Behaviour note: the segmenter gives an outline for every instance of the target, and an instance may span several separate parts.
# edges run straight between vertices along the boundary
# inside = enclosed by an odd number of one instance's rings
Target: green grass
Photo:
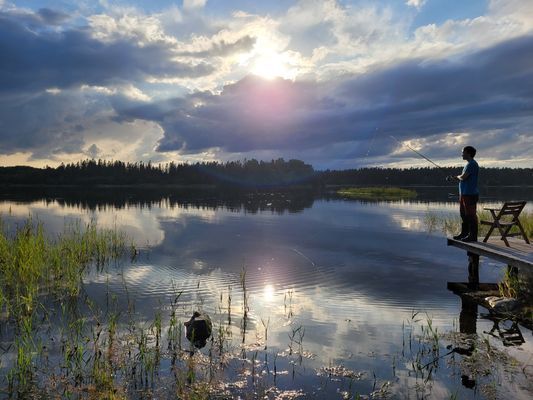
[[[38,368],[37,360],[44,347],[41,343],[39,332],[42,325],[47,323],[48,318],[53,309],[45,307],[43,299],[50,296],[63,308],[73,300],[79,298],[82,285],[82,276],[88,266],[104,267],[109,261],[120,258],[125,252],[125,236],[115,230],[98,229],[94,222],[82,226],[79,222],[66,226],[63,233],[53,238],[46,234],[42,223],[30,217],[12,230],[0,219],[0,322],[13,326],[14,338],[13,342],[16,359],[7,377],[10,394],[15,390],[23,397],[33,397],[32,393]],[[67,330],[74,338],[64,342],[65,367],[77,377],[83,375],[86,344],[81,335],[85,319],[74,319]],[[105,395],[104,398],[119,398]],[[101,367],[99,371],[108,372]],[[78,313],[72,313],[73,319]],[[105,376],[113,376],[110,372]]]
[[[346,188],[338,190],[337,193],[341,196],[349,198],[367,200],[395,200],[416,198],[417,194],[416,192],[417,191],[393,187],[365,187],[357,188],[354,187],[350,188]]]
[[[458,209],[456,214],[440,214],[433,212],[427,212],[424,218],[425,225],[429,232],[440,231],[449,236],[455,235],[460,231],[461,221]],[[533,212],[523,211],[520,215],[519,219],[528,237],[533,239]],[[488,211],[482,210],[477,212],[478,220],[491,221],[492,217]],[[479,224],[478,236],[485,236],[490,226]],[[518,228],[514,226],[510,232],[518,232]],[[500,233],[496,230],[492,234],[495,238]]]
[[[40,295],[47,293],[54,293],[71,296],[75,296],[79,293],[82,274],[86,267],[91,264],[102,266],[111,259],[119,257],[125,250],[125,236],[114,230],[98,229],[95,223],[90,223],[83,227],[78,223],[66,226],[64,232],[55,239],[50,239],[44,232],[43,224],[30,217],[12,233],[0,218],[0,310],[17,318],[26,315],[30,315],[38,305]]]

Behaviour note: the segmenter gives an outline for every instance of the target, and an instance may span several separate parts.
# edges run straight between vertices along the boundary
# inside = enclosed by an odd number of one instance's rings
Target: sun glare
[[[250,72],[266,79],[274,79],[280,77],[286,79],[294,79],[296,75],[296,69],[292,67],[288,56],[282,53],[272,52],[264,52],[257,55],[250,60]]]
[[[261,47],[242,57],[240,63],[243,66],[251,73],[265,79],[273,79],[277,78],[294,79],[297,74],[296,62],[290,54],[286,52],[281,53],[271,48]]]
[[[265,301],[270,302],[274,300],[275,290],[273,286],[274,285],[268,284],[264,286],[263,291],[263,297]]]

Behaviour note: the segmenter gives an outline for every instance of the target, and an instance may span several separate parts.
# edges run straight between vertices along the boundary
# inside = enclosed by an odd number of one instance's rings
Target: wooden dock
[[[467,252],[492,259],[503,263],[503,264],[518,268],[533,268],[533,244],[526,244],[524,240],[515,238],[507,238],[511,247],[506,247],[503,241],[498,238],[498,236],[495,236],[484,243],[480,237],[478,242],[463,242],[449,238],[447,240],[447,245],[457,247],[467,251]]]
[[[457,247],[467,251],[468,261],[468,282],[471,289],[475,289],[479,284],[479,262],[480,256],[486,257],[500,262],[517,271],[522,270],[533,271],[533,245],[525,243],[525,241],[514,238],[508,238],[510,247],[505,246],[505,243],[496,236],[492,237],[485,244],[480,237],[478,242],[464,242],[447,237],[447,245]]]
[[[460,318],[460,331],[464,333],[476,333],[477,306],[481,305],[490,310],[492,310],[486,298],[490,296],[500,296],[498,284],[494,283],[479,283],[479,260],[481,256],[500,262],[509,269],[510,273],[517,274],[521,271],[529,274],[533,273],[533,244],[527,244],[524,240],[516,238],[508,238],[510,247],[505,246],[504,242],[497,236],[493,236],[486,243],[482,242],[483,238],[479,238],[477,242],[462,242],[451,238],[447,239],[447,245],[466,250],[468,258],[468,282],[448,282],[448,289],[461,297],[462,303]],[[493,320],[495,328],[505,345],[518,345],[524,342],[518,326],[513,325],[511,331],[507,332],[498,327],[499,321],[509,319],[509,314],[503,315],[491,311],[489,319]],[[511,318],[529,329],[533,329],[533,322],[529,316],[519,314]]]

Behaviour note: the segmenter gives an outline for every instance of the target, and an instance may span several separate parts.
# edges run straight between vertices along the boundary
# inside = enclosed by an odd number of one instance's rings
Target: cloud
[[[426,0],[407,0],[406,3],[409,6],[414,7],[418,9],[420,9],[426,2]]]
[[[43,23],[50,25],[60,25],[71,17],[68,14],[58,11],[47,8],[42,8],[37,11],[36,15],[38,15]]]
[[[222,39],[220,42],[212,42],[208,43],[208,48],[204,50],[193,50],[176,52],[178,56],[202,58],[224,56],[232,54],[251,50],[255,42],[255,38],[247,35],[233,42],[229,43]]]
[[[93,159],[97,158],[102,152],[100,148],[95,144],[93,144],[86,150],[85,154],[89,157]]]
[[[238,9],[231,16],[204,12],[206,1],[189,1],[149,15],[133,7],[104,6],[94,15],[86,8],[70,13],[44,8],[35,11],[8,6],[0,9],[0,154],[17,152],[47,159],[98,153],[98,157],[205,159],[298,157],[319,166],[353,165],[355,156],[363,163],[401,163],[409,154],[388,136],[412,141],[431,156],[445,160],[456,157],[453,147],[470,141],[493,159],[526,160],[532,130],[532,94],[526,82],[532,81],[533,3],[521,0],[490,0],[485,16],[416,27],[410,24],[423,1],[410,1],[396,8],[372,1],[353,6],[333,0],[308,0],[295,2],[284,12],[260,15]],[[249,75],[256,72],[269,77],[268,71],[291,79],[265,80]],[[503,144],[509,136],[520,146]]]
[[[152,43],[142,46],[120,39],[110,42],[103,42],[92,38],[89,31],[81,29],[68,29],[62,32],[49,31],[43,25],[40,31],[31,30],[16,15],[0,12],[0,68],[2,72],[0,79],[0,92],[23,91],[33,91],[45,89],[49,87],[65,88],[84,85],[101,86],[128,81],[143,80],[150,76],[161,77],[198,77],[210,74],[214,68],[203,61],[195,64],[175,61],[175,53],[166,43]]]
[[[333,82],[292,81],[279,79],[271,81],[249,76],[233,84],[226,85],[220,94],[206,92],[192,94],[185,98],[142,106],[118,108],[117,113],[123,117],[153,120],[164,129],[164,137],[159,141],[158,151],[178,151],[184,154],[197,153],[216,147],[224,152],[239,153],[275,150],[300,153],[350,142],[351,155],[365,156],[369,141],[375,141],[373,156],[387,155],[397,147],[390,134],[400,139],[427,138],[429,143],[438,143],[441,150],[450,146],[449,140],[436,140],[447,136],[465,132],[470,141],[489,152],[495,152],[504,135],[528,136],[533,130],[533,90],[523,83],[533,81],[533,35],[512,40],[475,53],[468,53],[448,61],[420,59],[385,65],[365,74],[345,76],[342,80]],[[489,130],[497,139],[491,144],[475,137]],[[518,156],[525,148],[510,149],[510,156]],[[342,158],[342,152],[337,150],[336,155]]]
[[[205,5],[207,1],[208,0],[183,0],[183,8],[186,10],[190,10],[194,9],[203,8]]]

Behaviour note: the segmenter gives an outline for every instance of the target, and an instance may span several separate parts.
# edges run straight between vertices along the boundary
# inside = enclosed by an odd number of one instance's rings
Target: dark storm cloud
[[[446,60],[414,60],[382,67],[358,76],[347,76],[339,81],[326,83],[296,82],[283,80],[265,81],[258,78],[248,77],[234,84],[226,86],[220,94],[196,94],[179,101],[179,106],[174,108],[169,102],[119,110],[119,114],[132,118],[144,118],[156,121],[163,127],[165,134],[159,145],[159,151],[179,150],[183,152],[194,153],[213,147],[219,147],[228,152],[240,152],[274,149],[295,150],[318,148],[336,143],[351,143],[361,156],[369,146],[361,144],[373,139],[376,143],[373,155],[386,155],[398,144],[390,140],[390,135],[400,138],[428,138],[450,132],[465,132],[480,133],[490,130],[505,130],[507,134],[533,131],[533,86],[528,83],[533,81],[533,37],[529,36],[505,42],[485,50]]]
[[[29,95],[24,94],[0,96],[0,153],[5,153],[30,150],[34,151],[34,158],[42,156],[46,157],[53,153],[68,152],[79,152],[83,144],[81,138],[79,121],[89,117],[104,105],[95,101],[87,102],[83,96],[69,92],[58,95],[43,92]]]
[[[42,8],[35,12],[26,11],[21,9],[10,10],[9,12],[0,12],[1,16],[9,19],[18,21],[22,25],[31,30],[37,30],[45,28],[48,26],[57,26],[71,18],[69,15],[64,13],[47,8]]]
[[[85,84],[102,86],[119,82],[137,81],[152,75],[160,78],[197,77],[210,74],[214,68],[204,63],[195,65],[173,61],[175,54],[166,44],[162,43],[146,45],[141,47],[124,39],[106,43],[91,38],[89,30],[80,29],[58,32],[47,29],[44,21],[36,30],[37,16],[48,23],[57,22],[62,16],[50,10],[40,10],[39,14],[35,14],[32,27],[28,25],[27,16],[21,18],[19,14],[0,12],[0,92],[15,91],[36,91],[51,87],[62,88]]]

